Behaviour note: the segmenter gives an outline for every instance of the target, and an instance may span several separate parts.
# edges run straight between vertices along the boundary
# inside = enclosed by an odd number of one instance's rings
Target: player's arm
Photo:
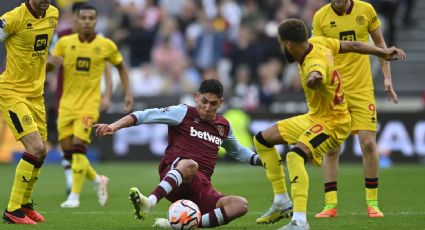
[[[92,127],[96,127],[96,136],[108,136],[123,128],[137,125],[157,123],[175,126],[181,123],[185,116],[187,112],[187,105],[180,105],[172,106],[164,108],[156,108],[148,109],[141,111],[134,112],[130,114],[111,124],[96,124]]]
[[[241,145],[234,135],[231,126],[230,129],[228,137],[223,141],[222,147],[226,150],[226,151],[228,155],[237,160],[244,163],[248,163],[252,165],[255,165],[262,166],[262,163],[258,155],[249,149]]]
[[[1,28],[0,29],[0,42],[4,42],[8,37],[10,35]],[[2,23],[1,20],[0,23]]]
[[[54,70],[61,65],[62,61],[62,57],[57,56],[49,55],[46,64],[46,72],[50,72]]]
[[[105,67],[104,77],[105,81],[105,90],[103,95],[102,98],[100,109],[101,112],[107,112],[109,107],[111,98],[112,90],[112,82],[111,69],[109,64],[106,64]]]
[[[119,63],[121,64],[116,65],[116,66],[118,70],[122,86],[124,90],[125,94],[125,112],[128,113],[133,109],[133,99],[129,84],[129,80],[127,68],[125,66],[123,62]]]
[[[323,75],[318,71],[313,71],[309,73],[306,84],[307,86],[308,87],[312,89],[316,89],[320,87],[322,85]]]
[[[385,92],[389,100],[391,100],[395,103],[397,104],[398,102],[398,97],[396,93],[393,88],[392,81],[391,71],[389,62],[380,58],[379,59],[384,78],[384,84]],[[378,47],[383,48],[387,48],[385,41],[382,34],[381,29],[379,26],[378,28],[371,32],[370,33],[375,45]]]
[[[370,45],[366,43],[354,41],[340,41],[340,53],[344,53],[353,52],[363,54],[371,54],[382,58],[388,61],[400,60],[405,58],[406,56],[405,52],[401,49],[395,47],[385,48],[378,47]]]

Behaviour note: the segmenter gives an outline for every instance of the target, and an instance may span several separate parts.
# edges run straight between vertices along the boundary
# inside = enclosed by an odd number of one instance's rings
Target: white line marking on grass
[[[400,212],[383,212],[385,216],[386,215],[425,215],[425,212],[410,212],[402,211]],[[367,212],[349,212],[351,213],[346,213],[338,214],[342,216],[347,215],[354,216],[363,215],[367,215]],[[260,215],[264,214],[264,212],[249,212],[245,215]],[[315,214],[317,214],[316,213],[310,212],[307,213],[313,215]]]
[[[60,211],[42,211],[39,213],[48,214],[64,214],[64,213],[72,215],[93,215],[108,214],[119,215],[123,214],[127,214],[132,215],[131,211],[74,211],[70,212]],[[414,212],[402,211],[400,212],[384,212],[384,215],[407,215],[405,216],[412,215],[425,215],[425,212]],[[345,215],[352,216],[360,216],[367,215],[367,212],[351,212],[349,213],[343,213],[339,215],[343,216]],[[262,212],[249,212],[245,215],[261,215],[264,213]],[[162,212],[160,211],[154,211],[149,213],[154,214],[167,214],[166,210]],[[310,212],[308,214],[314,215],[316,213]]]

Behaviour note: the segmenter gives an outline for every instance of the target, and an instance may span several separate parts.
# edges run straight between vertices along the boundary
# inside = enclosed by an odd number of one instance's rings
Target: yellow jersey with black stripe
[[[350,0],[351,5],[345,14],[340,14],[333,9],[330,3],[324,6],[315,13],[313,20],[313,36],[323,36],[345,41],[357,41],[369,43],[369,33],[377,29],[380,25],[380,21],[374,8],[368,3],[357,0]],[[369,56],[355,53],[346,53],[336,55],[335,59],[336,67],[340,73],[344,84],[344,89],[347,94],[352,94],[358,92],[374,89],[371,71]]]
[[[90,113],[97,114],[99,108],[101,96],[101,89],[100,85],[106,62],[107,61],[114,65],[119,64],[124,60],[116,45],[112,40],[99,35],[97,35],[87,41],[82,41],[77,33],[67,36],[61,37],[56,44],[52,52],[52,56],[59,56],[63,58],[62,64],[64,69],[63,94],[62,95],[59,108],[59,114],[65,111],[77,114],[85,114]]]
[[[54,6],[50,5],[43,15],[39,16],[31,8],[28,1],[1,16],[0,21],[0,27],[2,34],[5,38],[5,45],[7,54],[6,67],[5,71],[0,76],[0,94],[7,95],[18,95],[28,97],[36,97],[43,94],[46,71],[45,71],[49,45],[52,39],[55,28],[58,22],[59,12]]]
[[[340,48],[340,44],[339,40],[322,37],[314,37],[309,39],[310,46],[300,63],[301,79],[302,86],[306,95],[306,99],[309,110],[308,114],[313,120],[328,121],[332,124],[340,124],[345,123],[351,119],[347,108],[347,104],[344,98],[344,91],[340,77],[334,65],[334,56],[339,53]],[[310,89],[306,84],[309,74],[316,71],[320,73],[323,77],[321,86],[317,89]]]

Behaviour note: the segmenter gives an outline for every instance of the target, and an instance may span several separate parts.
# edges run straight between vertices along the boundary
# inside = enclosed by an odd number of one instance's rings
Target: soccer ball
[[[175,202],[169,207],[168,216],[168,220],[173,229],[177,230],[181,230],[196,229],[201,220],[201,213],[197,205],[193,202],[189,200],[182,199]]]

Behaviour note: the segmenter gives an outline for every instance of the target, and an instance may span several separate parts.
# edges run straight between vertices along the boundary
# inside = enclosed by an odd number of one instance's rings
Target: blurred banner
[[[377,140],[378,152],[384,155],[389,155],[393,161],[406,162],[418,162],[425,157],[425,118],[424,113],[379,113],[379,128]],[[101,160],[108,161],[113,161],[120,160],[124,161],[143,160],[150,160],[157,159],[162,156],[167,144],[167,126],[163,125],[142,125],[121,130],[112,137],[99,139],[94,137],[92,147],[99,151]],[[257,113],[247,113],[250,119],[250,123],[246,123],[246,132],[252,135],[272,125],[278,119],[292,117],[295,114],[283,114],[279,116],[275,114]],[[348,138],[342,149],[341,161],[350,162],[361,162],[361,152],[357,136]],[[102,117],[101,122],[109,123],[119,119],[122,115],[107,114]],[[288,146],[281,146],[280,150],[282,154],[288,150]],[[244,129],[239,124],[235,124],[240,129]]]

